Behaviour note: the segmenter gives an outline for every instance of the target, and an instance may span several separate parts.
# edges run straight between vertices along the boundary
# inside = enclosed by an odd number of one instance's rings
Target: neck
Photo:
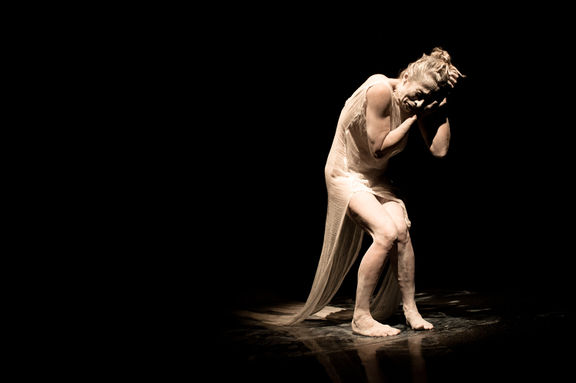
[[[398,97],[397,90],[397,86],[400,84],[401,80],[397,78],[390,78],[389,82],[393,90],[393,98],[395,106],[399,111],[399,115],[402,121],[403,121],[407,118],[412,116],[414,113],[406,110],[402,107],[401,103]]]

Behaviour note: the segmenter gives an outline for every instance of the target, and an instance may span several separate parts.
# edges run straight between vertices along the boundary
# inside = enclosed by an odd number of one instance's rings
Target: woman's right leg
[[[374,195],[366,192],[358,192],[353,195],[349,204],[349,213],[371,236],[373,241],[363,256],[359,267],[355,305],[352,326],[353,331],[360,334],[370,336],[386,336],[399,334],[400,330],[380,323],[374,320],[370,312],[370,300],[382,271],[386,258],[397,240],[398,234],[394,222],[381,204]]]

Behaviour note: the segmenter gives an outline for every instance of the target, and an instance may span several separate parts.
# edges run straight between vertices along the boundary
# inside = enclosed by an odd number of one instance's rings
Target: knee
[[[398,223],[400,224],[396,224],[397,240],[400,243],[407,243],[409,240],[409,229],[407,224],[405,223]]]
[[[407,243],[409,240],[409,230],[408,226],[404,223],[397,224],[390,222],[386,223],[378,226],[373,234],[373,239],[375,244],[380,246],[384,248],[388,248],[396,242],[401,243]]]
[[[395,229],[396,241],[400,243],[406,243],[409,239],[409,222],[406,215],[405,210],[399,203],[392,202],[384,204],[385,209],[391,220]]]
[[[374,244],[386,250],[390,248],[399,238],[399,233],[395,225],[391,223],[385,223],[377,227],[372,234],[373,238]]]

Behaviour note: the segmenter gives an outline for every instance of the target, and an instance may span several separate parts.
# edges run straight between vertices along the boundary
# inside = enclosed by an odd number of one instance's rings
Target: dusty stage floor
[[[573,373],[572,327],[573,315],[565,309],[542,301],[536,304],[527,298],[515,300],[513,296],[464,291],[430,290],[417,294],[417,300],[422,316],[436,326],[432,331],[415,331],[406,327],[400,310],[387,323],[403,331],[394,337],[374,338],[353,334],[350,325],[353,303],[351,299],[339,298],[330,305],[335,312],[327,316],[320,316],[291,327],[268,326],[247,316],[246,312],[270,312],[290,302],[278,302],[266,305],[261,304],[234,311],[213,340],[209,358],[204,365],[210,372],[210,381],[285,382],[447,382],[552,381],[570,378]]]

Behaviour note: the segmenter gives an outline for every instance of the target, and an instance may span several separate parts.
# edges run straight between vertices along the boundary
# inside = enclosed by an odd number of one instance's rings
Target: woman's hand
[[[447,100],[445,96],[441,101],[435,100],[430,103],[426,105],[420,110],[418,114],[423,117],[427,116],[445,107],[447,103]]]
[[[398,129],[406,131],[413,125],[416,120],[417,120],[418,116],[419,115],[415,114],[405,119],[396,129]]]

